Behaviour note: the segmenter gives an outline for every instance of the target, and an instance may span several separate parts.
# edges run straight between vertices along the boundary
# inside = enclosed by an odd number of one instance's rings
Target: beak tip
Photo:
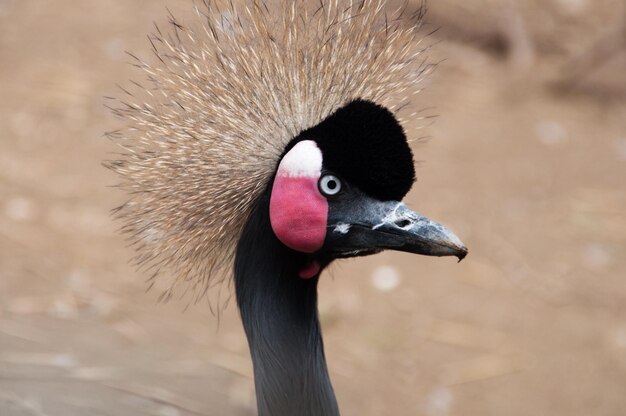
[[[456,263],[459,263],[466,257],[468,253],[468,250],[464,245],[459,251],[457,255],[455,256],[458,258],[458,262]]]

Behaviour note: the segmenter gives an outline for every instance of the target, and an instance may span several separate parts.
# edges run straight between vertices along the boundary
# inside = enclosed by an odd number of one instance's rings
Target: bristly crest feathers
[[[265,189],[287,144],[300,132],[317,124],[346,103],[359,98],[373,101],[396,112],[406,103],[429,66],[425,65],[415,23],[420,21],[421,14],[407,23],[402,9],[388,15],[383,0],[342,1],[338,0],[303,1],[281,0],[277,11],[261,0],[243,6],[207,1],[196,7],[196,19],[188,25],[171,18],[171,32],[165,35],[158,28],[150,39],[156,58],[150,63],[136,58],[136,65],[145,76],[145,87],[136,81],[134,90],[123,90],[128,96],[118,100],[114,112],[126,125],[108,136],[124,149],[117,159],[106,164],[123,178],[120,185],[130,196],[130,200],[114,211],[136,250],[135,261],[153,276],[170,276],[172,280],[163,297],[168,298],[182,287],[199,299],[211,284],[220,281],[229,274],[236,245],[254,202]]]

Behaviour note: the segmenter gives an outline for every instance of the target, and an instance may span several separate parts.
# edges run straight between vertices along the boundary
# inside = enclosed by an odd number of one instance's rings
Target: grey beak
[[[326,247],[332,252],[340,256],[347,256],[356,255],[388,249],[432,256],[455,256],[461,261],[469,251],[456,235],[445,227],[407,208],[403,203],[395,201],[379,201],[368,198],[359,201],[357,209],[343,205],[336,206],[329,214]]]

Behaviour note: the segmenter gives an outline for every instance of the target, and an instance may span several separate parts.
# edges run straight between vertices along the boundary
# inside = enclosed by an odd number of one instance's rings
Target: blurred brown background
[[[626,415],[626,146],[626,6],[621,0],[431,0],[424,34],[441,27],[430,39],[437,43],[430,58],[440,64],[414,106],[441,115],[425,130],[408,129],[411,137],[431,136],[428,144],[416,146],[420,178],[409,197],[410,206],[451,227],[471,249],[465,262],[389,253],[341,263],[322,279],[320,306],[330,369],[343,415]],[[154,21],[166,21],[165,5],[183,17],[190,9],[190,1],[0,0],[0,415],[161,415],[253,415],[254,398],[248,349],[232,300],[217,319],[205,304],[183,311],[185,303],[156,304],[157,290],[146,293],[144,279],[126,263],[131,255],[108,213],[124,197],[108,187],[117,180],[99,164],[113,148],[102,135],[117,123],[104,107],[104,96],[118,94],[115,85],[134,77],[125,50],[149,57],[147,35]]]

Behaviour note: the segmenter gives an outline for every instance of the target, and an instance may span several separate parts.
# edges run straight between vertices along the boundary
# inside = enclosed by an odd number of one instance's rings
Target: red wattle
[[[320,270],[320,266],[318,262],[314,260],[312,260],[303,267],[299,272],[299,277],[303,279],[309,279],[314,277],[318,274]]]
[[[328,211],[328,204],[325,198],[320,194],[317,184],[319,176],[315,177],[306,176],[298,177],[283,175],[279,172],[274,181],[270,203],[270,221],[274,232],[279,240],[288,247],[303,253],[312,253],[320,249],[324,242],[326,234],[326,226]]]

